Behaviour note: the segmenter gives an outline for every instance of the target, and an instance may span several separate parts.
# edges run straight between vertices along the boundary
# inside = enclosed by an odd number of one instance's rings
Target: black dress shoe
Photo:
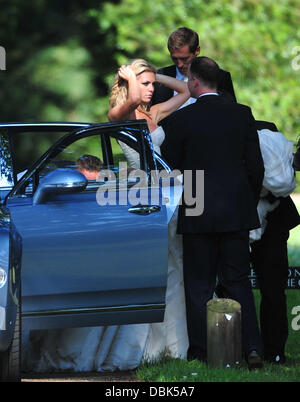
[[[261,357],[257,352],[256,350],[252,350],[248,355],[246,361],[247,359],[248,368],[249,370],[262,369],[263,367],[263,361]]]

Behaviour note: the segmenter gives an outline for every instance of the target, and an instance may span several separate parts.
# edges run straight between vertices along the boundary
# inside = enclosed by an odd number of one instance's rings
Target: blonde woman
[[[155,151],[160,154],[160,146],[164,140],[165,136],[163,129],[157,124],[185,103],[190,96],[190,94],[186,83],[169,76],[158,74],[153,66],[143,59],[136,59],[131,64],[120,66],[112,88],[110,99],[110,109],[108,115],[110,121],[146,119],[151,135],[153,146]],[[154,83],[156,82],[169,87],[175,91],[177,94],[167,101],[162,103],[151,106],[151,101],[154,90]],[[138,157],[137,153],[123,143],[120,143],[124,153],[131,167],[139,168]]]
[[[160,323],[118,326],[118,332],[119,338],[111,344],[110,363],[118,361],[117,367],[129,368],[131,363],[138,365],[141,359],[148,360],[157,359],[161,353],[167,351],[173,357],[185,358],[188,345],[182,265],[182,251],[181,236],[176,234],[177,222],[177,209],[168,225],[168,279],[166,295],[166,306],[164,322]],[[190,93],[185,82],[165,75],[157,74],[153,66],[143,59],[136,59],[129,65],[121,66],[115,79],[110,98],[110,108],[108,116],[110,121],[141,119],[146,119],[155,151],[160,154],[160,146],[164,139],[164,130],[157,124],[163,119],[182,106],[190,97]],[[177,94],[165,102],[151,106],[151,102],[155,82],[170,87]],[[138,153],[133,150],[125,144],[120,142],[122,148],[131,167],[139,168]]]

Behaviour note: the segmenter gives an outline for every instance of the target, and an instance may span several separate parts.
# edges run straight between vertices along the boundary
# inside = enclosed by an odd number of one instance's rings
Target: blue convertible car
[[[150,135],[145,120],[97,124],[71,123],[18,123],[0,124],[1,156],[0,195],[1,199],[0,212],[0,373],[2,379],[18,379],[20,374],[20,329],[41,329],[151,322],[163,321],[167,275],[167,209],[161,191],[161,182],[153,178],[153,173],[163,170],[170,172],[168,164],[153,151]],[[93,154],[103,161],[103,174],[100,180],[89,181],[76,169],[76,161],[82,154]],[[125,157],[120,146],[120,141],[136,151],[144,178],[133,176],[131,169],[123,169]],[[33,162],[33,154],[37,148],[41,154]],[[156,195],[153,203],[153,188]]]

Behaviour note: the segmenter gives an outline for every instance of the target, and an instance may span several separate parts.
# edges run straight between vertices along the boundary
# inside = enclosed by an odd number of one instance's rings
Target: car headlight
[[[0,266],[0,288],[1,288],[5,285],[7,280],[7,276],[6,271],[2,268]]]

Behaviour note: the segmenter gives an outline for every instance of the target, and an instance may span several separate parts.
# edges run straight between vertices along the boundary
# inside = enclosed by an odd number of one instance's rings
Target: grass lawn
[[[296,316],[291,314],[294,306],[300,306],[300,294],[299,290],[287,290],[288,307],[289,329],[289,336],[286,347],[287,363],[282,366],[276,366],[272,364],[264,364],[263,370],[249,372],[245,362],[239,369],[223,369],[209,368],[206,364],[195,361],[188,362],[185,360],[173,359],[166,357],[162,357],[160,361],[155,364],[143,364],[137,370],[137,379],[148,382],[300,382],[300,329],[297,331],[291,328],[291,322]],[[256,303],[258,308],[260,298],[259,291],[254,289]],[[276,313],[273,318],[276,319]]]
[[[245,362],[239,369],[222,369],[210,368],[206,364],[195,361],[187,362],[186,360],[172,359],[166,356],[162,357],[158,362],[151,364],[149,363],[141,365],[137,370],[137,376],[139,380],[147,382],[300,382],[300,328],[297,330],[293,329],[292,324],[293,320],[300,324],[299,311],[296,315],[292,313],[292,309],[296,306],[300,306],[300,289],[286,291],[287,296],[289,328],[289,335],[286,348],[287,363],[282,366],[276,366],[272,364],[265,364],[263,370],[249,372]],[[290,266],[300,266],[300,225],[290,232],[290,238],[288,244]],[[254,290],[254,293],[257,311],[260,303],[260,294],[259,290]],[[274,320],[276,320],[276,312],[274,312]],[[300,204],[297,204],[298,210],[300,210]]]

